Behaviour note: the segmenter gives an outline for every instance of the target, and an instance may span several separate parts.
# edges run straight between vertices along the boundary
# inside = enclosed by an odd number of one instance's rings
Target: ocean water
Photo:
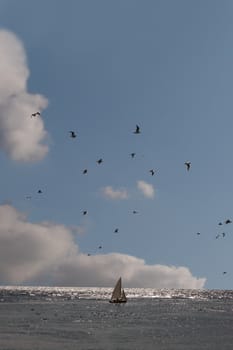
[[[128,299],[127,304],[112,304],[108,302],[112,290],[108,288],[66,288],[0,287],[0,350],[92,350],[184,350],[202,349],[219,350],[233,350],[233,291],[209,290],[175,290],[135,289],[125,289]]]

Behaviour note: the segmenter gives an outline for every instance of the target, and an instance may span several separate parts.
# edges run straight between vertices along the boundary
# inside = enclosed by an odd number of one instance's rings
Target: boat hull
[[[125,303],[128,301],[126,300],[109,300],[110,303]]]

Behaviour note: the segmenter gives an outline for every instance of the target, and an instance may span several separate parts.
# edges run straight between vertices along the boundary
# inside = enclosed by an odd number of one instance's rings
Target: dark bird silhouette
[[[134,158],[136,154],[135,153],[131,153],[131,158]]]
[[[150,172],[153,177],[155,173],[155,172],[152,168],[149,172]]]
[[[191,166],[191,162],[185,162],[184,164],[186,165],[187,171],[189,171]]]
[[[136,130],[135,128],[134,134],[139,134],[140,132],[140,128],[137,124],[136,126]]]
[[[195,233],[198,235],[200,235],[200,232]]]
[[[228,218],[225,222],[225,224],[228,224],[233,222],[229,219]]]
[[[38,190],[37,193],[40,194],[42,193],[42,190]]]
[[[119,231],[119,229],[117,227],[114,231],[114,233],[118,233]]]
[[[103,160],[101,157],[98,161],[97,159],[97,163],[100,164],[104,161]]]
[[[138,212],[139,211],[133,210],[133,214],[137,214]]]
[[[87,171],[89,170],[85,169],[83,170],[83,174],[87,174]]]
[[[39,113],[41,112],[36,112],[31,114],[31,118],[34,117],[42,115]]]
[[[223,270],[223,274],[226,274],[228,272],[224,271]]]
[[[88,211],[87,213],[87,210],[85,210],[81,213],[83,213],[83,215],[87,215]]]
[[[222,222],[219,222],[218,226],[219,224],[220,226],[223,225]]]
[[[77,136],[75,132],[76,131],[69,131],[71,139],[72,138],[76,138]]]
[[[90,252],[89,254],[88,252],[87,256],[91,256]]]
[[[226,234],[223,232],[222,235],[224,238]]]
[[[102,249],[102,248],[101,244],[98,248],[98,249]]]

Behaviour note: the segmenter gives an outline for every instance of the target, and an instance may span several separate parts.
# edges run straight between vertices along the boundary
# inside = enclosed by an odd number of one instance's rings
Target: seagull
[[[186,165],[188,172],[190,170],[191,162],[186,162],[184,164]]]
[[[97,163],[100,164],[104,161],[103,160],[101,157],[98,161],[97,159]]]
[[[82,212],[84,216],[85,215],[88,213],[87,210],[85,210]]]
[[[135,153],[131,153],[131,157],[134,158],[136,154]]]
[[[134,134],[139,134],[140,132],[140,128],[137,124],[136,126],[136,130],[135,128]]]
[[[228,224],[233,222],[229,219],[228,218],[225,222],[225,224]]]
[[[152,168],[149,172],[150,172],[153,177],[155,173],[155,172]]]
[[[42,193],[42,190],[38,190],[37,193],[40,194]]]
[[[31,114],[31,118],[34,117],[42,115],[39,113],[41,112],[36,112]]]
[[[76,138],[77,136],[75,132],[73,131],[69,131],[71,139],[72,138]]]
[[[117,227],[114,231],[114,233],[118,233],[119,231],[119,229]]]
[[[83,174],[87,174],[87,171],[89,170],[85,169],[83,170]]]

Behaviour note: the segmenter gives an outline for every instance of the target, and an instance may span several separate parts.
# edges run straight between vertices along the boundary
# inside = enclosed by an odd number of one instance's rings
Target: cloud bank
[[[46,139],[47,135],[43,122],[40,116],[31,119],[31,114],[38,111],[40,112],[47,107],[47,99],[41,95],[37,94],[29,94],[27,91],[27,82],[29,75],[25,51],[21,41],[11,32],[4,30],[0,30],[0,59],[1,57],[0,71],[0,149],[6,153],[12,160],[27,162],[37,161],[43,158],[48,153],[48,146],[44,143]]]
[[[102,193],[104,196],[105,197],[110,199],[117,200],[127,199],[128,197],[128,193],[126,189],[114,189],[110,186],[107,186],[102,189]]]
[[[29,222],[24,214],[18,211],[13,207],[9,205],[0,205],[0,278],[1,284],[23,284],[69,286],[112,286],[118,276],[121,275],[124,279],[125,286],[132,287],[173,288],[202,288],[205,283],[205,278],[197,278],[192,275],[188,268],[162,265],[147,265],[144,260],[129,255],[116,253],[88,256],[80,252],[71,230],[64,226],[46,222],[36,223]]]
[[[153,185],[150,184],[145,182],[145,181],[140,180],[138,181],[137,182],[137,187],[146,198],[152,198],[150,199],[154,198],[154,190]]]

